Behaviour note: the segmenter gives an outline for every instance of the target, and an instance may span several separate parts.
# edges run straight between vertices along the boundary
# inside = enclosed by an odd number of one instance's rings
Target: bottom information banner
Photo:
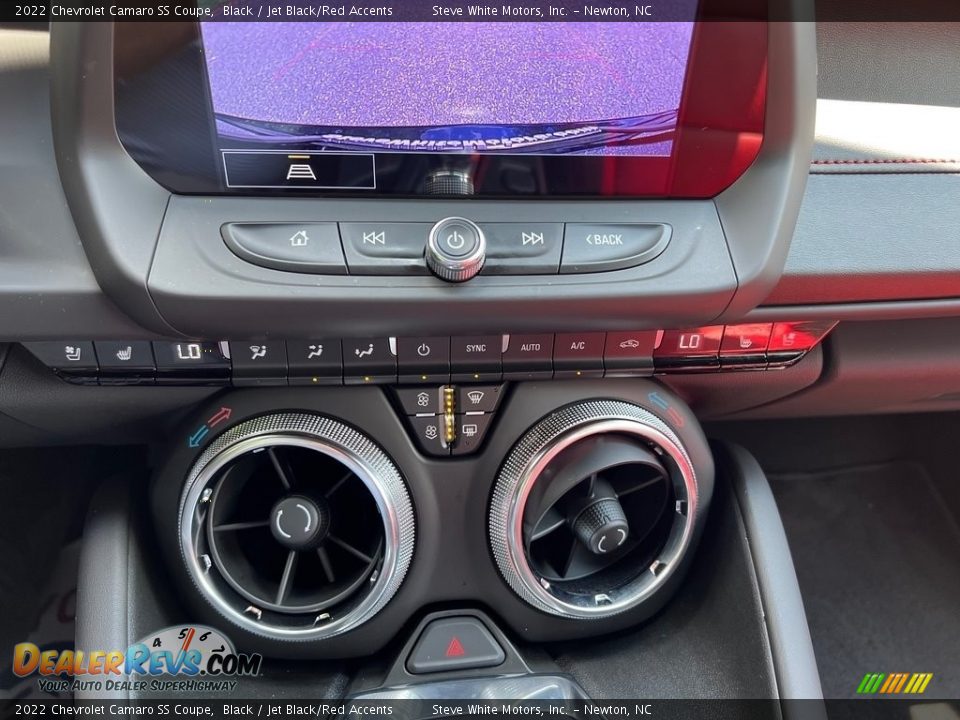
[[[367,701],[363,700],[244,700],[222,701],[181,699],[168,701],[68,700],[0,701],[0,714],[3,718],[16,717],[199,717],[219,720],[239,718],[365,718],[383,716],[404,720],[459,717],[545,718],[558,717],[593,719],[636,718],[662,718],[692,720],[742,719],[747,720],[828,720],[851,719],[960,720],[960,701],[948,700],[857,699],[816,701],[812,700],[619,700],[575,701],[499,700],[471,701],[416,699]]]

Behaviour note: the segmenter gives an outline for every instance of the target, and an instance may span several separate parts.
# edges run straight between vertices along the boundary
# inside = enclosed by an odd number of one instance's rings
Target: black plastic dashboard
[[[428,221],[460,211],[476,219],[504,220],[495,202],[488,211],[483,202],[417,201],[416,206],[348,201],[255,200],[238,207],[237,200],[174,198],[147,180],[123,153],[96,96],[108,103],[109,67],[98,62],[79,93],[77,56],[108,52],[107,26],[55,24],[51,35],[38,30],[4,30],[5,69],[0,75],[4,94],[21,99],[4,111],[1,238],[0,336],[10,341],[80,338],[147,340],[159,337],[253,338],[303,336],[312,331],[318,311],[332,334],[397,334],[398,323],[418,335],[425,326],[446,333],[466,330],[532,332],[678,327],[748,321],[893,319],[949,317],[960,312],[960,261],[952,197],[956,179],[949,141],[941,132],[932,134],[945,147],[938,161],[905,165],[895,151],[898,140],[931,120],[927,112],[902,117],[856,59],[842,50],[847,41],[884,55],[922,36],[923,29],[897,25],[887,34],[860,35],[850,23],[827,24],[818,35],[819,55],[831,60],[821,71],[820,89],[835,96],[861,82],[867,112],[890,117],[889,147],[845,149],[843,135],[821,126],[812,165],[796,162],[790,183],[806,182],[792,241],[784,237],[789,215],[781,215],[781,225],[746,223],[736,211],[749,205],[787,209],[797,203],[796,189],[783,193],[762,181],[792,149],[789,129],[800,131],[793,108],[806,107],[803,133],[813,133],[814,76],[781,87],[784,102],[773,104],[766,153],[746,177],[719,201],[613,203],[604,208],[596,203],[541,201],[507,209],[524,220],[609,218],[678,221],[697,228],[698,237],[678,233],[660,264],[577,279],[560,276],[525,284],[505,275],[487,278],[483,287],[444,287],[425,278],[392,278],[389,302],[378,302],[371,279],[314,277],[264,270],[240,261],[219,241],[219,223],[248,219],[370,220],[385,217]],[[813,57],[813,26],[776,30],[793,36],[771,63],[792,53]],[[948,56],[950,25],[938,25],[927,63]],[[820,100],[820,111],[837,101],[845,112],[856,110],[858,102]],[[762,202],[746,199],[757,186],[770,197]],[[874,322],[878,344],[886,347],[882,323]],[[187,223],[187,232],[169,232],[176,222]],[[190,219],[209,223],[201,233]],[[782,147],[777,146],[777,127],[783,127]],[[943,84],[932,75],[929,92]]]
[[[114,29],[109,23],[58,23],[46,32],[0,30],[0,97],[19,97],[0,116],[0,446],[144,444],[151,448],[150,482],[111,489],[105,504],[130,505],[91,517],[91,537],[102,537],[105,560],[87,547],[82,578],[88,587],[115,586],[112,603],[148,593],[123,629],[87,601],[77,637],[108,637],[120,646],[183,609],[154,591],[134,528],[148,506],[169,574],[198,618],[228,622],[244,645],[290,661],[382,655],[404,635],[408,640],[387,677],[413,683],[420,670],[404,662],[429,624],[459,613],[493,638],[495,662],[529,672],[504,630],[528,644],[567,640],[554,656],[571,665],[653,651],[653,634],[668,636],[694,664],[710,663],[711,653],[753,658],[762,671],[735,692],[762,697],[820,695],[790,558],[767,481],[747,452],[708,442],[698,423],[717,420],[941,410],[960,406],[956,348],[960,285],[956,156],[952,150],[897,153],[901,135],[863,131],[865,117],[903,132],[949,127],[954,114],[842,97],[850,71],[845,25],[818,33],[814,23],[770,23],[766,123],[757,159],[733,185],[711,198],[360,197],[171,193],[127,153],[115,125]],[[445,267],[429,254],[448,228],[448,257],[464,243],[486,250],[485,263]],[[631,650],[594,635],[627,630],[642,621],[648,635]],[[598,695],[634,686],[633,672],[589,681]],[[301,535],[291,538],[289,521],[295,510],[308,518]],[[648,690],[677,694],[662,670]],[[570,540],[569,550],[543,540],[556,532]],[[645,517],[639,491],[657,511]],[[621,533],[610,565],[603,557]]]
[[[425,201],[403,204],[398,201],[271,200],[173,199],[140,171],[118,145],[108,109],[112,100],[109,24],[54,24],[51,35],[51,63],[62,70],[51,76],[51,98],[56,155],[71,213],[83,238],[83,249],[100,287],[139,324],[155,333],[227,336],[302,333],[310,324],[301,320],[305,309],[324,314],[335,333],[341,320],[363,335],[401,327],[416,328],[426,309],[443,302],[444,314],[431,313],[429,324],[440,329],[488,327],[507,310],[530,330],[580,329],[629,323],[632,327],[697,325],[754,306],[772,287],[786,252],[790,225],[798,204],[812,119],[814,85],[809,63],[795,62],[814,53],[812,27],[775,25],[770,62],[772,78],[765,144],[761,156],[745,177],[716,201],[657,202],[492,204]],[[668,222],[677,227],[667,251],[655,262],[633,271],[618,271],[606,277],[560,278],[533,284],[502,278],[482,278],[455,293],[441,283],[412,279],[391,281],[388,292],[364,278],[296,278],[240,264],[217,241],[221,223],[286,219],[377,221],[383,219],[432,222],[448,215],[464,214],[476,220],[501,219],[504,212],[523,220]],[[260,328],[249,327],[249,302],[256,304]],[[194,235],[175,230],[185,221]],[[192,279],[183,269],[197,271]]]

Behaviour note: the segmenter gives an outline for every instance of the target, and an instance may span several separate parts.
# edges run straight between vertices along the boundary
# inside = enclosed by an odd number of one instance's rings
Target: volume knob
[[[462,282],[468,280],[478,274],[482,268],[485,260],[486,242],[483,232],[476,224],[469,220],[457,217],[451,217],[440,221],[433,226],[429,235],[425,253],[427,265],[437,277],[450,282]]]

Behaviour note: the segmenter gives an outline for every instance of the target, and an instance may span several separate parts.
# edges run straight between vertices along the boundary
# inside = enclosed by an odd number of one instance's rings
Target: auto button
[[[539,335],[509,335],[508,345],[502,356],[504,379],[531,380],[552,378],[553,372],[552,359],[553,355],[554,337],[551,333]]]

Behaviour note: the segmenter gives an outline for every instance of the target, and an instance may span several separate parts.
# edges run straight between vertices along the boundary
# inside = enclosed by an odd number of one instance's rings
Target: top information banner
[[[351,2],[323,0],[70,0],[30,2],[3,0],[0,4],[0,23],[90,21],[181,22],[185,21],[320,22],[649,22],[734,21],[753,20],[811,22],[960,22],[960,3],[955,0],[876,0],[872,2],[818,3],[815,12],[813,0],[707,0],[699,8],[696,0],[509,0],[503,2],[471,2],[466,0],[362,0]]]

